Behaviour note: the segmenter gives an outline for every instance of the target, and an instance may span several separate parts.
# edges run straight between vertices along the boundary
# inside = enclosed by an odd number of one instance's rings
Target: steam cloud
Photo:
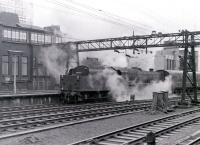
[[[152,99],[152,96],[153,92],[166,91],[170,94],[172,92],[171,89],[172,83],[171,76],[167,76],[169,77],[166,77],[165,81],[154,81],[143,88],[141,89],[140,90],[137,84],[136,87],[130,88],[132,89],[131,93],[135,94],[135,98],[138,100],[147,99]]]
[[[135,95],[135,99],[139,100],[146,99],[152,99],[152,96],[153,92],[166,91],[170,93],[171,93],[171,89],[172,81],[170,76],[165,79],[165,81],[154,81],[151,83],[145,86],[141,87],[141,82],[138,83],[133,86],[130,87],[128,84],[127,80],[121,76],[120,76],[115,72],[114,71],[109,69],[104,69],[106,70],[102,71],[100,75],[104,75],[102,76],[106,77],[106,87],[108,87],[113,98],[115,100],[118,102],[127,101],[129,101],[131,95]]]
[[[129,66],[134,67],[138,67],[144,70],[149,70],[149,68],[154,68],[154,54],[135,54],[135,56],[134,54],[135,58],[131,58],[129,61]]]
[[[113,98],[115,100],[118,102],[129,100],[131,99],[127,97],[130,95],[129,94],[128,85],[127,81],[121,76],[120,76],[115,72],[112,70],[108,69],[104,69],[104,71],[102,73],[105,78],[106,76],[106,87],[108,87]]]
[[[51,47],[42,48],[40,51],[40,60],[47,69],[47,70],[51,76],[53,76],[56,80],[58,84],[60,76],[60,75],[65,73],[67,58],[67,54],[64,50],[60,49],[55,46],[51,46]]]

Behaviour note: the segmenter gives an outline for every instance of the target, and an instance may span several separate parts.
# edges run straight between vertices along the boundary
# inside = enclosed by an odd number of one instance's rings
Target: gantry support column
[[[186,83],[188,67],[187,68],[188,54],[188,32],[186,31],[184,31],[184,38],[185,48],[184,52],[183,67],[183,72],[182,87],[182,92],[181,103],[185,103],[186,93]]]
[[[193,81],[192,88],[193,86],[194,99],[194,101],[193,99],[194,103],[197,103],[198,102],[197,95],[197,88],[196,73],[196,67],[195,58],[195,54],[194,39],[194,35],[192,35],[191,38],[192,43],[191,48],[191,64],[192,62],[191,66],[192,64],[191,68],[192,68]]]
[[[196,72],[195,55],[194,39],[194,35],[189,33],[188,31],[184,31],[184,40],[185,48],[184,53],[183,68],[183,72],[182,89],[183,89],[182,94],[181,103],[184,104],[185,102],[186,95],[190,96],[191,99],[191,102],[194,103],[198,103],[197,94],[197,89]],[[187,92],[186,88],[190,89],[188,88],[191,86],[193,90],[193,96],[191,96],[190,95],[189,92]],[[191,38],[191,43],[188,42],[189,35]],[[187,80],[188,78],[188,82],[187,84]],[[191,49],[189,47],[190,45]],[[188,84],[190,83],[191,85]],[[191,76],[192,74],[192,78]]]
[[[76,54],[77,66],[79,66],[79,57],[78,44],[76,44],[75,48],[76,46]]]

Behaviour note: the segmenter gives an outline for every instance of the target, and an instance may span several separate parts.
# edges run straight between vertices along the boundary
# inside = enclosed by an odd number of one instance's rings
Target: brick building
[[[51,26],[42,28],[36,26],[21,24],[19,23],[19,19],[17,15],[13,13],[1,12],[0,15],[0,90],[12,90],[13,86],[14,74],[14,70],[16,70],[17,90],[32,89],[53,89],[55,86],[53,79],[49,74],[43,64],[39,61],[38,56],[39,51],[38,50],[44,47],[53,45],[54,44],[62,42],[62,37],[59,26]],[[16,69],[13,68],[16,66]]]
[[[155,55],[154,64],[155,70],[182,70],[183,68],[183,62],[184,50],[181,50],[177,48],[173,48],[174,47],[170,48],[163,48],[163,50],[157,51]],[[198,51],[196,51],[195,56],[196,54],[195,58],[196,64],[196,70],[198,70]]]

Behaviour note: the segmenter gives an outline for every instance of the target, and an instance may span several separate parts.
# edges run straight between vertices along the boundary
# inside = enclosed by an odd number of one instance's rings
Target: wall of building
[[[45,29],[34,26],[22,25],[18,24],[18,20],[15,14],[2,15],[0,14],[1,21],[0,28],[0,90],[13,90],[14,72],[15,57],[17,61],[16,65],[17,71],[16,76],[17,86],[17,90],[36,89],[44,90],[47,89],[52,89],[57,88],[57,84],[55,84],[55,80],[51,77],[47,71],[45,66],[39,61],[39,50],[45,47],[48,47],[57,43],[62,42],[62,37],[58,34],[54,34],[53,30],[49,31]],[[2,21],[5,19],[10,19],[6,21]],[[55,28],[58,29],[58,27]]]
[[[158,51],[155,56],[154,63],[154,69],[157,70],[163,70],[165,67],[165,63],[164,59],[165,61],[163,54],[163,52],[162,51]]]
[[[183,64],[182,66],[183,62],[184,50],[180,50],[177,48],[163,48],[165,49],[156,52],[154,64],[155,64],[155,70],[165,69],[166,70],[182,70],[183,68]],[[195,55],[196,65],[196,70],[198,70],[198,52],[195,53],[196,57]]]
[[[165,49],[156,52],[154,64],[155,64],[154,67],[155,65],[155,70],[178,70],[179,68],[179,56],[178,58],[179,50],[176,48],[163,48]]]

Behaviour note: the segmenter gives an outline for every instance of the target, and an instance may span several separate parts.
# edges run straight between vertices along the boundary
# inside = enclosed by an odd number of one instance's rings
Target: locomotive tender
[[[61,98],[63,102],[67,103],[90,102],[111,101],[112,97],[110,93],[109,92],[109,88],[106,83],[106,79],[108,79],[103,75],[98,75],[102,73],[105,68],[103,69],[90,69],[86,66],[79,66],[69,70],[70,71],[65,74],[60,76]],[[169,71],[161,70],[155,71],[151,70],[149,71],[145,71],[141,69],[136,67],[130,69],[126,69],[120,70],[112,67],[108,68],[111,69],[127,81],[127,82],[130,87],[139,86],[139,88],[141,88],[150,84],[153,82],[164,81],[167,76],[171,76],[172,80],[172,84],[171,89],[172,89],[172,93],[175,93],[180,94],[182,90],[182,71]],[[192,87],[188,81],[187,86],[187,90],[189,93],[192,89]],[[200,75],[198,72],[197,75],[197,82],[200,82]],[[197,86],[198,88],[199,90],[199,86]]]
[[[79,66],[75,68],[69,70],[69,73],[65,75],[61,75],[60,79],[60,83],[62,98],[63,101],[67,103],[89,102],[109,101],[110,101],[111,97],[108,93],[109,93],[109,91],[106,85],[105,77],[104,77],[96,74],[103,70],[97,70],[89,71],[89,68],[86,66]]]

